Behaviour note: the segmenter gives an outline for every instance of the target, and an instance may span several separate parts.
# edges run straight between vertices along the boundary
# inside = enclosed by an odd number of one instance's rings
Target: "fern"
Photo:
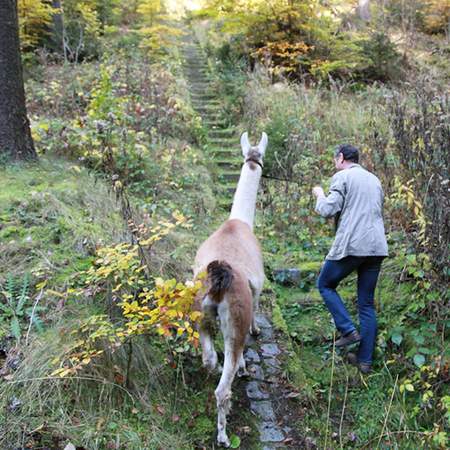
[[[15,277],[11,274],[7,276],[5,284],[5,290],[1,291],[6,302],[0,302],[0,320],[9,322],[10,332],[18,342],[22,333],[22,322],[31,321],[38,331],[42,331],[43,325],[38,313],[43,311],[44,307],[36,306],[33,312],[33,306],[29,305],[30,297],[30,277],[28,273],[22,277]]]
[[[20,292],[17,296],[16,299],[17,303],[17,307],[16,310],[18,314],[22,314],[25,303],[29,300],[29,275],[25,274],[23,278],[21,287],[20,288]]]

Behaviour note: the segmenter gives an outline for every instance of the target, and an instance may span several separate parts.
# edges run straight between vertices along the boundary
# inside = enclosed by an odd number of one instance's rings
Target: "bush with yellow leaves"
[[[99,356],[106,350],[112,352],[134,337],[145,334],[162,336],[169,345],[179,346],[180,342],[188,343],[190,348],[194,349],[198,347],[199,335],[194,324],[201,319],[202,313],[192,310],[196,295],[202,287],[202,276],[195,281],[178,282],[174,279],[164,280],[160,278],[149,279],[146,273],[146,267],[139,258],[144,246],[150,246],[174,226],[183,222],[181,215],[175,215],[176,224],[167,221],[166,226],[158,225],[149,238],[141,240],[135,245],[125,243],[98,249],[97,258],[89,269],[83,273],[85,286],[78,289],[69,289],[68,294],[76,298],[89,297],[106,301],[109,307],[109,316],[105,314],[94,315],[81,323],[72,333],[76,338],[74,342],[64,353],[63,358],[57,358],[53,363],[59,367],[50,375],[64,377],[76,374],[82,368],[90,364],[93,359]]]

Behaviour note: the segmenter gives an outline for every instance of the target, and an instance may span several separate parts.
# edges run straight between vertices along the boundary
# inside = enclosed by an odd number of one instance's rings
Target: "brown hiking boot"
[[[372,364],[368,363],[361,363],[359,362],[356,354],[351,352],[350,351],[347,355],[347,360],[350,364],[355,366],[359,368],[360,372],[364,374],[368,374],[371,372],[372,368]]]
[[[361,338],[357,330],[354,331],[344,336],[342,336],[335,342],[335,346],[337,347],[341,347],[353,344],[358,342],[362,339]]]

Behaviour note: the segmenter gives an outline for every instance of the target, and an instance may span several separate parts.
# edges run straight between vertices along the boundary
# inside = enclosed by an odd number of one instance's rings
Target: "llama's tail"
[[[207,274],[210,287],[209,294],[214,301],[218,303],[221,302],[226,292],[231,286],[233,279],[233,273],[232,269],[230,265],[224,261],[215,260],[209,263],[207,267]]]

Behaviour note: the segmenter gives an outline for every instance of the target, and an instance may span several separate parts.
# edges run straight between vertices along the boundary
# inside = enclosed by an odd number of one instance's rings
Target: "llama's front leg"
[[[238,370],[238,376],[240,377],[244,377],[249,376],[249,372],[247,371],[246,364],[245,360],[243,356],[243,352],[242,351],[239,359]]]

